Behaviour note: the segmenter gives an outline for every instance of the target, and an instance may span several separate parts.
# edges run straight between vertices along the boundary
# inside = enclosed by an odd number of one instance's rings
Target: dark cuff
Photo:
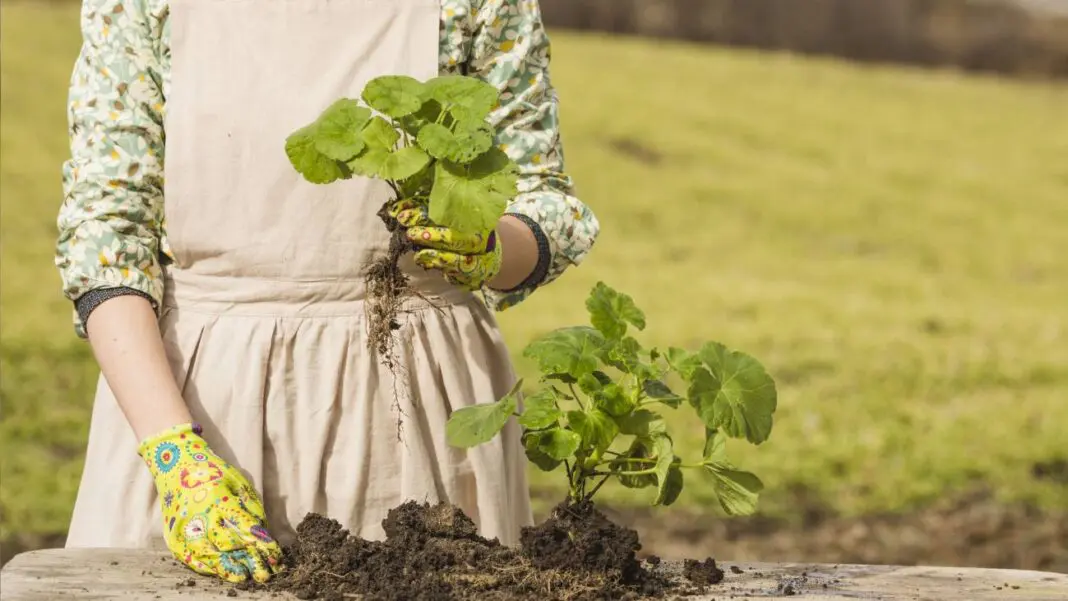
[[[118,287],[114,288],[97,289],[84,293],[75,303],[75,307],[82,324],[86,324],[90,313],[104,302],[112,298],[127,295],[134,295],[142,297],[154,304],[151,296],[145,293],[135,289],[126,287]]]
[[[534,236],[538,250],[538,260],[536,266],[528,277],[518,285],[508,290],[498,291],[504,293],[510,293],[530,288],[534,288],[541,284],[547,276],[552,260],[550,244],[548,239],[541,227],[535,220],[524,214],[518,213],[507,213],[512,217],[518,219],[528,226]]]

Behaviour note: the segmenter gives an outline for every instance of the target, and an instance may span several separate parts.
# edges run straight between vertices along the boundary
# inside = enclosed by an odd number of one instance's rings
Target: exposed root
[[[405,378],[406,374],[397,373],[401,370],[395,347],[395,332],[401,328],[398,315],[406,297],[411,294],[422,295],[412,290],[408,276],[400,268],[399,263],[402,256],[414,248],[400,223],[387,213],[392,200],[382,205],[377,214],[391,234],[387,254],[373,262],[364,273],[367,290],[367,314],[369,334],[369,350],[375,351],[394,378],[393,393],[393,407],[397,412],[397,441],[403,441],[402,433],[404,412],[400,400],[400,394],[397,382]]]
[[[409,278],[399,267],[400,258],[414,247],[405,235],[404,228],[387,211],[389,203],[382,205],[378,213],[390,233],[390,238],[387,255],[376,260],[368,267],[365,276],[368,295],[369,347],[380,355],[387,366],[392,370],[395,363],[393,352],[393,333],[401,327],[397,317],[404,300],[411,292]]]

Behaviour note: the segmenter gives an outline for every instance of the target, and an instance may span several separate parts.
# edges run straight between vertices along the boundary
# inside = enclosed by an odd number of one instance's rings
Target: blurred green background
[[[666,556],[708,553],[730,559],[978,565],[1068,571],[1068,109],[1068,84],[873,65],[666,42],[554,31],[554,81],[560,91],[568,167],[602,224],[602,236],[587,262],[500,319],[523,375],[535,373],[518,355],[527,340],[552,328],[585,321],[584,295],[598,279],[633,295],[650,321],[643,343],[694,347],[711,338],[759,357],[779,383],[780,404],[771,441],[759,448],[736,444],[731,453],[767,483],[759,516],[729,521],[718,514],[712,493],[693,477],[677,507],[650,512],[647,498],[608,488],[604,500],[615,517],[639,528],[646,550]],[[79,477],[96,374],[88,346],[75,338],[52,258],[62,162],[67,154],[64,107],[67,81],[80,42],[76,2],[3,2],[0,161],[0,362],[0,549],[5,560],[17,551],[61,544]],[[532,473],[540,512],[563,494],[553,476]],[[702,429],[680,412],[681,447],[698,450]]]

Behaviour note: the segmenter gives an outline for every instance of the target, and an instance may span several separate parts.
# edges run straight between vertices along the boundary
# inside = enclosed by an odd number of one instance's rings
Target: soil
[[[706,586],[718,583],[724,577],[711,558],[697,563],[685,574],[690,582],[675,582],[644,567],[635,554],[641,549],[636,531],[614,524],[591,504],[559,504],[545,522],[523,529],[517,549],[480,537],[472,520],[454,505],[407,502],[391,510],[384,522],[385,541],[368,541],[352,536],[334,520],[311,513],[297,527],[297,542],[285,549],[287,570],[261,587],[268,590],[289,592],[301,599],[340,600],[362,594],[369,601],[487,600],[590,601],[673,597],[702,593]]]

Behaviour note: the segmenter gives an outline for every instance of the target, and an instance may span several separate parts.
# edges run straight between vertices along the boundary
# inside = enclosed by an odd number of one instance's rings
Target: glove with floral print
[[[262,583],[282,569],[282,551],[267,531],[264,507],[258,493],[240,472],[213,452],[201,436],[202,429],[197,424],[183,424],[142,441],[139,451],[154,477],[161,501],[164,537],[169,548],[177,559],[197,572],[235,583],[253,579]]]
[[[448,281],[469,290],[477,290],[497,275],[501,267],[502,251],[495,231],[473,234],[465,234],[449,228],[439,226],[430,220],[425,206],[410,200],[403,200],[392,204],[388,213],[407,229],[406,236],[416,247],[414,258],[415,262],[426,269],[437,269],[443,272]]]

